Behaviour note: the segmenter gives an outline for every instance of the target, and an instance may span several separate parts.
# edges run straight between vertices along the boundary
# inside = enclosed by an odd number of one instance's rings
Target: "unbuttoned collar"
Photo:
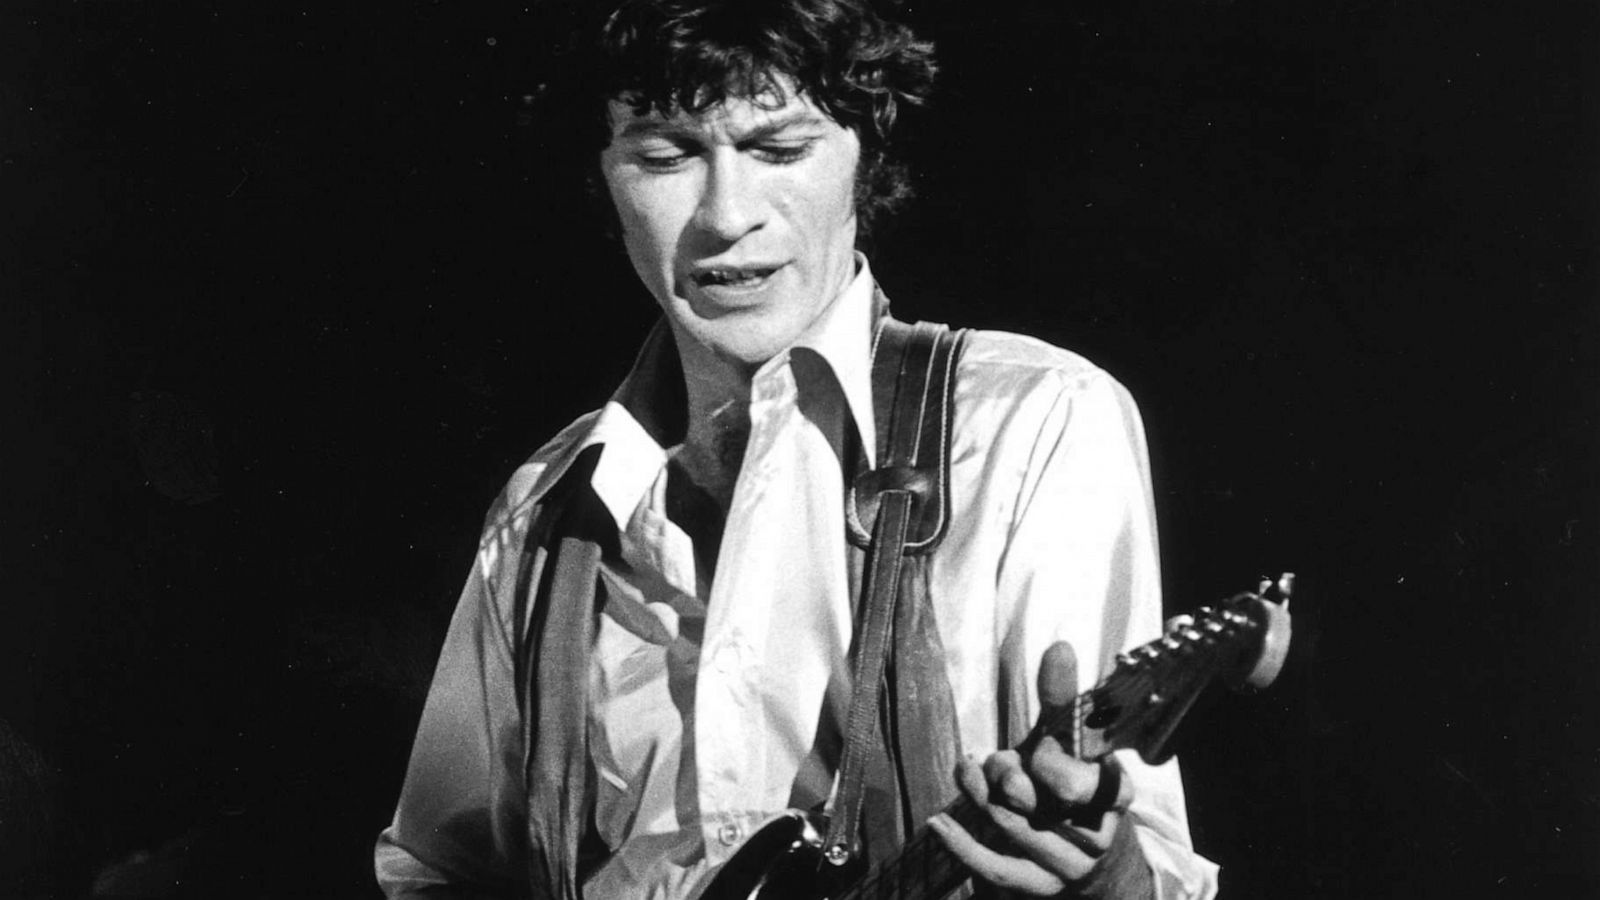
[[[600,443],[604,447],[591,477],[592,487],[621,530],[625,530],[634,511],[667,462],[668,450],[682,441],[686,428],[687,404],[680,359],[665,319],[659,320],[648,336],[628,376],[602,410],[577,450]],[[871,358],[876,322],[885,313],[886,302],[877,290],[866,257],[857,252],[858,272],[838,301],[795,344],[761,366],[752,379],[752,391],[758,391],[790,364],[791,354],[801,350],[814,353],[826,363],[842,390],[869,466],[873,460],[876,443],[871,392]]]

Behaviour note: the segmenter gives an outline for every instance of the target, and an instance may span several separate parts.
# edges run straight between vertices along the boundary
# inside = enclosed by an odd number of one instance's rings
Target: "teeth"
[[[697,280],[703,285],[740,285],[747,284],[761,280],[771,274],[771,270],[767,269],[746,270],[742,269],[714,269],[700,275]]]

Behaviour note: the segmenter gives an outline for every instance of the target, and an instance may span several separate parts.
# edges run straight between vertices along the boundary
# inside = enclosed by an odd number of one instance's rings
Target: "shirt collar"
[[[876,332],[875,325],[881,314],[878,293],[866,257],[857,252],[858,272],[840,298],[823,317],[796,342],[796,348],[805,348],[821,356],[833,373],[845,397],[851,418],[854,422],[869,466],[875,462],[876,441],[871,390],[872,351]]]
[[[591,477],[591,485],[621,530],[625,530],[638,504],[656,480],[667,460],[667,449],[681,442],[685,431],[686,404],[680,361],[668,326],[662,318],[649,333],[627,378],[601,411],[578,450],[597,444],[605,445]],[[857,274],[829,310],[789,348],[764,364],[755,375],[754,383],[787,364],[795,349],[809,350],[824,360],[839,383],[869,465],[874,461],[876,435],[872,416],[871,379],[871,352],[881,304],[867,259],[857,252]]]

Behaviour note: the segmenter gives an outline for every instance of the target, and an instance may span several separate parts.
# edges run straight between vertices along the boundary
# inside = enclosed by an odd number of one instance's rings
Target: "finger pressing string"
[[[1104,814],[1120,807],[1123,780],[1121,768],[1113,762],[1102,760],[1098,763],[1099,781],[1093,794],[1086,803],[1073,809],[1068,819],[1073,825],[1092,830],[1100,830]]]

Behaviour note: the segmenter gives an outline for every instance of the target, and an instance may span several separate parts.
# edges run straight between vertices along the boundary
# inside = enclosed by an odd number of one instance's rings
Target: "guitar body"
[[[836,868],[826,862],[823,852],[825,819],[791,810],[770,822],[749,838],[719,872],[714,880],[700,896],[700,900],[830,900],[841,895],[860,875],[863,867],[858,863]]]

